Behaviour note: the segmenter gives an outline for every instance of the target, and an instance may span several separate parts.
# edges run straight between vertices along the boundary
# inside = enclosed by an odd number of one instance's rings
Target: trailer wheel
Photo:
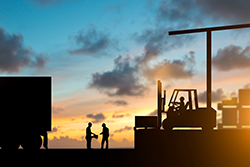
[[[11,150],[18,149],[20,146],[20,142],[19,138],[13,136],[9,136],[6,138],[2,138],[1,141],[1,147],[2,149]]]
[[[21,144],[21,145],[23,148],[24,149],[40,149],[40,148],[42,144],[42,139],[40,135],[31,135],[23,137]]]
[[[171,121],[168,120],[170,119],[165,119],[163,122],[163,127],[165,131],[172,131],[173,127],[173,125]]]

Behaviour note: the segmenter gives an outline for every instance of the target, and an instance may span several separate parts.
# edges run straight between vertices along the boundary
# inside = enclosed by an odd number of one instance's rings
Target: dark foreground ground
[[[157,166],[161,167],[165,166],[190,167],[212,167],[216,166],[221,167],[250,167],[250,130],[216,130],[207,132],[196,130],[190,131],[192,130],[181,131],[181,130],[169,132],[158,130],[137,130],[135,133],[135,149],[110,149],[106,150],[96,149],[89,150],[85,149],[53,149],[45,150],[45,149],[33,151],[29,150],[21,150],[9,151],[1,150],[0,152],[2,164],[7,164],[9,166],[24,164],[26,165],[30,164],[33,166],[38,165],[49,166],[85,166],[96,166],[115,167],[128,166],[153,167]]]
[[[71,162],[79,162],[79,166],[123,166],[140,166],[144,167],[165,166],[185,166],[189,167],[197,166],[201,167],[205,166],[214,167],[212,166],[229,167],[250,167],[250,130],[216,130],[209,132],[197,131],[174,131],[167,133],[165,131],[155,130],[140,130],[135,132],[135,149],[110,149],[106,150],[94,149],[90,150],[82,149],[54,149],[41,151],[51,156],[51,160],[55,160],[53,157],[58,157],[57,161],[64,162],[68,161]],[[90,165],[86,164],[90,163]]]

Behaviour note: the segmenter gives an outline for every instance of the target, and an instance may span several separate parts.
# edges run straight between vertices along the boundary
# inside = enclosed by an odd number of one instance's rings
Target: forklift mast
[[[157,102],[158,106],[157,104],[158,109],[157,120],[157,128],[160,128],[161,126],[162,112],[166,111],[165,110],[166,93],[166,90],[164,90],[164,96],[162,99],[162,83],[159,79],[158,81],[158,97]]]

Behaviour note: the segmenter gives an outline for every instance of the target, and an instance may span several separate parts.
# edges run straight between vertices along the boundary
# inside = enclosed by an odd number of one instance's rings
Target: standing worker
[[[98,135],[94,135],[96,134],[92,133],[91,130],[92,123],[90,122],[89,121],[88,126],[86,129],[86,137],[85,137],[87,141],[87,149],[91,149],[91,141],[93,137],[97,139],[98,137]],[[91,135],[93,134],[94,136]]]
[[[106,149],[108,149],[108,142],[109,132],[109,128],[107,128],[105,123],[102,124],[103,130],[104,131],[99,134],[101,135],[102,133],[103,136],[101,145],[101,149],[103,149],[104,142],[106,141]]]

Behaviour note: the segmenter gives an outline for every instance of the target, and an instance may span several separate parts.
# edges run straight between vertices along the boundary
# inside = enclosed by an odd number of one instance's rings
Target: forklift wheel
[[[163,122],[163,127],[165,131],[172,131],[173,127],[173,124],[167,119],[166,118]]]

